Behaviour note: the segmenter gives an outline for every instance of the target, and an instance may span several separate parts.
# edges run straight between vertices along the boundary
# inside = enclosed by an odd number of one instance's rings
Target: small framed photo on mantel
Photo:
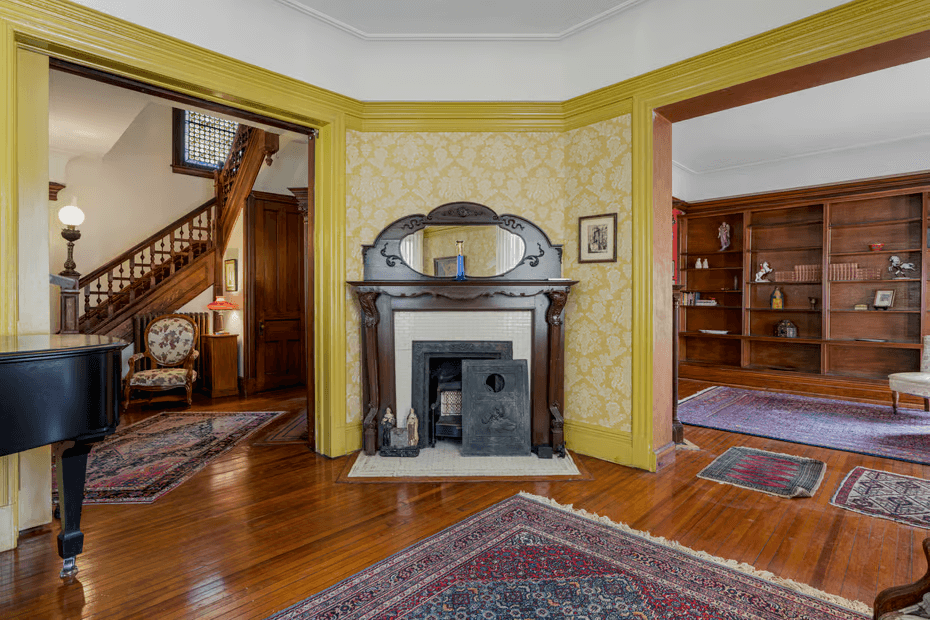
[[[579,263],[616,262],[617,258],[616,240],[617,236],[617,213],[579,217]]]

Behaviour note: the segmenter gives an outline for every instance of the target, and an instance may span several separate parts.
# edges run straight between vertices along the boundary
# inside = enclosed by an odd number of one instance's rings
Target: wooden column
[[[303,216],[304,238],[305,249],[304,257],[304,348],[306,361],[307,413],[308,444],[311,449],[315,449],[315,372],[314,301],[313,278],[314,265],[313,248],[313,226],[314,210],[312,202],[312,193],[309,186],[302,188],[287,188],[297,199],[299,209]],[[309,162],[310,178],[313,178],[312,172],[314,168],[314,142],[311,136],[309,151]]]
[[[564,365],[563,328],[564,309],[568,296],[568,290],[546,292],[550,304],[546,315],[546,319],[549,326],[549,333],[548,352],[549,356],[548,407],[551,417],[551,444],[553,452],[564,456],[565,451],[564,442],[564,419],[562,410],[564,399]]]
[[[79,334],[79,297],[78,278],[58,275],[50,274],[50,283],[60,287],[59,308],[60,313],[59,334]]]
[[[378,340],[377,327],[380,321],[380,317],[376,305],[379,292],[357,292],[358,299],[363,313],[364,324],[363,335],[363,347],[365,352],[367,387],[367,396],[366,403],[364,408],[366,412],[363,422],[363,447],[366,455],[375,455],[377,448],[376,440],[380,409],[380,396],[378,362]]]

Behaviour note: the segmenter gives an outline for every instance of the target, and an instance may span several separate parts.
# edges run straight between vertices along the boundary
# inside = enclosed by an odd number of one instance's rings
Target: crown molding
[[[590,28],[598,23],[625,11],[649,0],[625,0],[621,3],[564,30],[556,33],[407,33],[387,34],[369,33],[322,12],[307,6],[297,0],[274,0],[280,4],[364,41],[401,41],[412,42],[435,41],[479,42],[557,42]]]
[[[364,104],[359,130],[370,132],[415,132],[436,131],[441,132],[464,131],[536,131],[553,132],[563,131],[565,125],[562,103],[529,102],[486,103],[482,102],[425,102],[419,103],[397,102],[370,102]]]

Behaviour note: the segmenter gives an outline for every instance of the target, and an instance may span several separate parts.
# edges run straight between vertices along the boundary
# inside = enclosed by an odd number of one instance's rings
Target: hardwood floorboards
[[[267,431],[255,433],[152,505],[93,505],[84,507],[85,552],[78,557],[79,577],[69,584],[58,579],[60,563],[56,550],[57,523],[22,537],[18,549],[0,554],[0,618],[264,618],[334,584],[360,570],[522,490],[555,499],[709,553],[731,559],[870,604],[880,589],[917,580],[926,570],[919,546],[929,531],[861,515],[829,505],[830,496],[847,472],[856,464],[930,479],[930,467],[688,426],[684,435],[701,449],[677,452],[675,463],[656,475],[577,455],[594,480],[522,482],[431,482],[348,484],[337,482],[348,458],[328,459],[298,445],[254,445]],[[825,460],[828,475],[814,498],[788,500],[696,478],[696,473],[726,449],[737,444]],[[299,410],[305,406],[301,390],[285,390],[248,399],[195,400],[195,409],[220,411]],[[132,409],[124,418],[126,425],[173,406],[167,404],[142,410]],[[682,397],[708,386],[695,381],[682,381]]]

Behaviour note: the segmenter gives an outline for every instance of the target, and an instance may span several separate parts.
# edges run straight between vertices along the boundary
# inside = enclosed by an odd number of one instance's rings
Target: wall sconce
[[[233,302],[228,301],[222,296],[217,296],[215,301],[208,304],[207,308],[213,311],[213,334],[224,334],[228,333],[224,328],[224,313],[231,310],[235,310],[239,309],[239,305]]]
[[[81,209],[74,204],[70,204],[63,207],[59,210],[58,215],[59,220],[65,227],[61,232],[62,237],[68,242],[67,247],[67,258],[64,264],[65,269],[59,275],[77,278],[81,274],[75,270],[76,265],[73,259],[73,252],[74,242],[81,237],[80,231],[76,227],[83,223],[85,216]],[[76,203],[76,199],[72,202]]]

